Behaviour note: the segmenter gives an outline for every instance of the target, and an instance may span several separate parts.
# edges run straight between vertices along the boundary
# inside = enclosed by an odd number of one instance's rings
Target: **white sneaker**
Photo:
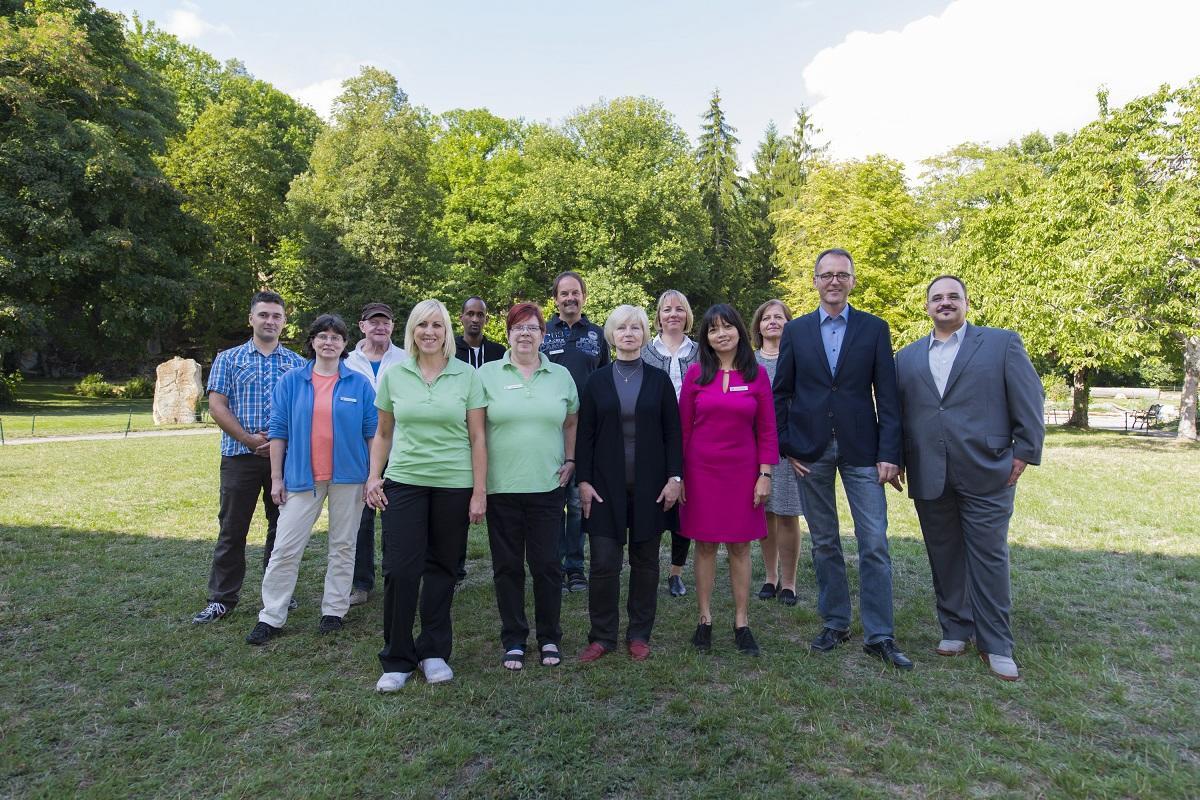
[[[935,649],[937,654],[944,656],[955,656],[962,655],[966,650],[967,642],[962,640],[944,639],[940,641]]]
[[[423,659],[419,663],[419,667],[423,673],[428,683],[435,684],[450,681],[453,677],[453,671],[445,660],[440,658]]]
[[[369,591],[362,589],[352,589],[352,590],[349,596],[349,604],[351,607],[364,604],[368,602],[370,594]]]
[[[382,674],[376,685],[376,691],[382,693],[389,693],[398,691],[404,686],[406,682],[412,674],[411,670],[410,672],[386,672]]]
[[[1011,657],[994,654],[987,654],[981,653],[981,658],[987,663],[992,674],[1003,680],[1010,681],[1016,681],[1020,678],[1017,666]]]

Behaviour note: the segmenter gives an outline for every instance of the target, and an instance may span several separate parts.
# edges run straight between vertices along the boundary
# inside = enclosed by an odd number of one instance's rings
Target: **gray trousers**
[[[937,610],[944,638],[966,641],[973,638],[981,652],[1011,657],[1014,650],[1010,621],[1011,603],[1008,533],[1016,487],[1009,487],[998,493],[979,495],[949,483],[942,496],[934,500],[914,500],[932,571]]]

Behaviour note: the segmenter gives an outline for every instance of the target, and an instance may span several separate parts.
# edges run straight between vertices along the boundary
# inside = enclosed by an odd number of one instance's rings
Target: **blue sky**
[[[580,106],[623,95],[649,95],[662,101],[688,133],[695,136],[712,88],[720,87],[726,114],[741,138],[743,161],[748,159],[769,120],[789,129],[796,106],[810,105],[835,157],[861,157],[879,151],[911,164],[967,139],[1001,143],[1037,128],[1050,132],[1078,127],[1095,114],[1095,89],[1107,84],[1116,102],[1200,75],[1200,59],[1188,33],[1200,29],[1200,4],[1157,0],[882,0],[806,0],[723,3],[685,0],[590,3],[509,1],[425,3],[191,0],[99,0],[101,6],[129,15],[135,12],[220,58],[239,58],[255,74],[325,112],[341,81],[367,63],[392,72],[414,102],[439,112],[459,107],[485,107],[502,116],[557,122]]]

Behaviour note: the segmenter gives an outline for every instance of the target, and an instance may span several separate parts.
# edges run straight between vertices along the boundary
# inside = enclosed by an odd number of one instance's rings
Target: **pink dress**
[[[767,537],[765,506],[753,507],[753,497],[760,464],[776,465],[779,461],[776,425],[771,385],[765,370],[760,367],[754,380],[747,384],[737,370],[729,372],[729,392],[722,391],[722,372],[718,371],[713,381],[703,387],[696,383],[700,373],[700,364],[692,364],[684,377],[679,403],[683,443],[683,456],[686,503],[680,507],[680,534],[692,540],[719,542],[743,542]]]

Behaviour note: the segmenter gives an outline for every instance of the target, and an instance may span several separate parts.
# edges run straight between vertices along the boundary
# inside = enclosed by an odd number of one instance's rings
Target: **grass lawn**
[[[160,430],[191,427],[183,425],[155,426],[152,413],[153,399],[87,398],[73,394],[74,381],[56,379],[24,380],[18,390],[18,408],[0,412],[0,422],[5,438],[17,438],[110,433],[129,431]],[[201,401],[201,412],[207,412],[207,399]]]
[[[530,663],[520,675],[503,671],[483,528],[471,531],[469,579],[455,601],[455,681],[432,687],[417,679],[395,696],[376,696],[382,591],[351,612],[340,636],[317,636],[325,541],[321,522],[304,561],[287,634],[263,649],[241,642],[254,623],[261,569],[251,566],[241,607],[225,621],[198,629],[187,621],[203,604],[217,508],[217,447],[209,438],[175,437],[121,441],[48,443],[0,452],[0,796],[468,797],[1200,797],[1200,448],[1118,434],[1054,432],[1043,463],[1022,478],[1012,536],[1016,650],[1025,680],[1013,685],[991,678],[977,658],[940,658],[931,651],[938,637],[928,565],[910,501],[889,491],[898,640],[918,665],[912,673],[894,673],[863,653],[856,621],[854,642],[831,654],[811,655],[804,646],[818,628],[812,567],[805,546],[797,608],[751,600],[751,622],[765,654],[753,661],[733,649],[727,581],[719,575],[713,655],[699,656],[687,645],[695,622],[695,599],[661,596],[652,659],[639,665],[616,653],[587,668],[569,659],[553,671]],[[572,656],[586,643],[586,597],[564,598],[565,651]],[[250,558],[261,553],[263,526],[256,519]]]

